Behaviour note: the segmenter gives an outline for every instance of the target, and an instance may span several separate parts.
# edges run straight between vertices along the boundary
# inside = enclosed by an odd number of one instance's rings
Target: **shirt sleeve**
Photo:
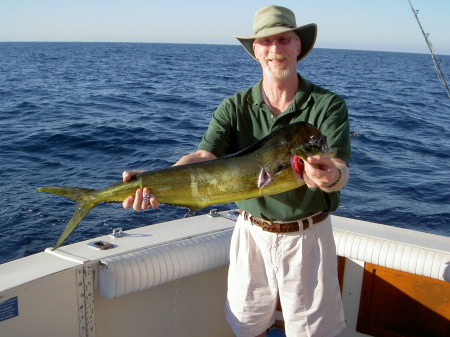
[[[348,111],[345,101],[336,94],[331,100],[330,104],[327,110],[326,117],[323,121],[322,125],[320,126],[321,132],[327,136],[327,141],[328,145],[331,149],[336,151],[336,157],[345,161],[349,164],[351,157],[351,150],[350,131]]]
[[[212,153],[219,158],[224,156],[230,153],[230,147],[232,135],[232,131],[231,112],[233,108],[229,99],[225,99],[219,106],[214,113],[209,124],[208,128],[201,141],[198,147],[199,150],[204,150]]]

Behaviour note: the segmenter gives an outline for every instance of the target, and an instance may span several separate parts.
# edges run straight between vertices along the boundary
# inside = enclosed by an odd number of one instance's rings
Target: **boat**
[[[209,213],[125,231],[116,228],[111,234],[45,251],[0,265],[0,336],[5,337],[73,337],[121,337],[125,336],[210,337],[234,336],[225,320],[224,309],[229,243],[237,214],[235,210],[220,212],[214,210]],[[338,257],[338,273],[346,321],[346,328],[339,337],[368,336],[450,336],[450,237],[427,233],[354,219],[332,215],[333,231]],[[282,306],[278,306],[276,315],[277,321],[268,336],[283,336]]]

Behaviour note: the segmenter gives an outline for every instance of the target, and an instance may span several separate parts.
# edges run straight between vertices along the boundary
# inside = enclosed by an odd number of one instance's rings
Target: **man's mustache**
[[[267,61],[271,60],[272,61],[282,60],[286,58],[286,55],[284,54],[272,54],[268,55],[265,59]]]

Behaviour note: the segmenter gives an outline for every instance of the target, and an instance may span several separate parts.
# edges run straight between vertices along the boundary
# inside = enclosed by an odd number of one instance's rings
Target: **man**
[[[227,320],[237,336],[264,336],[267,330],[274,322],[274,315],[278,297],[282,306],[286,336],[316,336],[327,337],[336,335],[345,327],[337,277],[336,254],[328,212],[335,211],[339,203],[339,190],[344,186],[348,178],[348,163],[350,156],[349,124],[346,104],[340,97],[305,80],[296,71],[297,62],[304,58],[313,47],[316,36],[316,24],[310,24],[297,28],[294,13],[286,8],[275,6],[261,8],[255,15],[253,27],[254,36],[237,38],[248,53],[262,65],[263,79],[251,88],[240,92],[224,100],[215,112],[209,126],[196,152],[183,157],[174,165],[181,165],[215,159],[245,148],[270,133],[285,125],[300,121],[307,121],[319,128],[328,138],[328,145],[338,153],[335,159],[319,156],[309,157],[297,174],[307,185],[281,194],[242,201],[236,203],[242,211],[235,226],[231,243],[226,310]],[[158,207],[157,197],[151,195],[148,187],[139,190],[122,203],[125,208],[143,209]],[[124,181],[128,181],[134,172],[124,172]],[[277,228],[278,232],[267,231],[266,225]]]

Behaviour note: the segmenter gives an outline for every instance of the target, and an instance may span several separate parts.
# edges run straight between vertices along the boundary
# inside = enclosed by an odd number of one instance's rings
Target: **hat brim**
[[[296,33],[300,37],[301,43],[301,51],[297,58],[297,62],[298,62],[307,56],[308,53],[312,50],[316,40],[317,34],[317,25],[313,23],[304,26],[293,28],[281,27],[273,27],[264,29],[261,33],[253,36],[245,37],[241,37],[237,36],[235,37],[249,54],[253,58],[257,60],[254,53],[253,47],[253,43],[256,38],[266,37],[292,31]]]

